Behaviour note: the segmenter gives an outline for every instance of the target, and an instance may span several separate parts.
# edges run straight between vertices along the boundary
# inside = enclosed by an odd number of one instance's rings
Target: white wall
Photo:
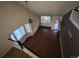
[[[38,18],[39,18],[41,17],[34,16],[32,15],[34,14],[29,12],[28,16],[29,14],[29,19],[30,17],[33,21],[31,25],[32,25],[33,34],[36,32],[40,25]]]
[[[9,34],[18,27],[23,24],[27,22],[28,18],[28,11],[23,7],[15,2],[0,2],[0,57],[2,57],[7,51],[8,53],[8,50],[13,46],[11,46],[9,41],[8,40]],[[35,18],[32,20],[37,21],[35,22],[34,23],[32,29],[33,27],[33,31],[37,29],[39,25],[39,22],[38,25],[36,22],[40,21],[39,20],[39,18],[32,14],[32,18],[33,17]],[[29,16],[30,16],[30,15],[29,14]]]

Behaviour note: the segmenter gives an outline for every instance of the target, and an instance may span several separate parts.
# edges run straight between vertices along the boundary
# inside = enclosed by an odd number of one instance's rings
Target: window
[[[26,24],[25,24],[14,31],[13,31],[11,35],[11,39],[15,41],[19,41],[27,32],[27,34],[32,32],[31,26],[32,25],[28,23]]]
[[[50,23],[50,16],[41,16],[41,22],[44,23]]]
[[[32,24],[26,23],[28,24],[24,24],[25,28],[27,33],[31,33],[32,32],[31,25]]]
[[[15,30],[11,35],[12,40],[14,40],[15,42],[15,40],[19,41],[26,33],[23,26],[21,26],[21,27]]]

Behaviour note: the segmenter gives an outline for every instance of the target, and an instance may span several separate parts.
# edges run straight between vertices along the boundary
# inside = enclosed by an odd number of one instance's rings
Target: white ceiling
[[[63,15],[71,9],[76,6],[79,5],[79,2],[78,1],[74,2],[76,1],[28,1],[27,4],[29,10],[34,13],[38,15],[50,15],[59,16]]]

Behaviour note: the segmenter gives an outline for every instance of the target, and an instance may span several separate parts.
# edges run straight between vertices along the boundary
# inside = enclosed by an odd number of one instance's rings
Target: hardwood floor
[[[56,32],[51,31],[50,28],[46,27],[40,27],[36,33],[35,34],[35,35],[29,38],[23,43],[26,47],[39,56],[43,58],[57,58],[61,57],[61,52],[60,45],[60,41]]]

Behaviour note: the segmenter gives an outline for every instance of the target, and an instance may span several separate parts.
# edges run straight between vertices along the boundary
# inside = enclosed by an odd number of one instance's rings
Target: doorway
[[[59,30],[59,20],[55,20],[54,23],[54,31],[58,32]]]

